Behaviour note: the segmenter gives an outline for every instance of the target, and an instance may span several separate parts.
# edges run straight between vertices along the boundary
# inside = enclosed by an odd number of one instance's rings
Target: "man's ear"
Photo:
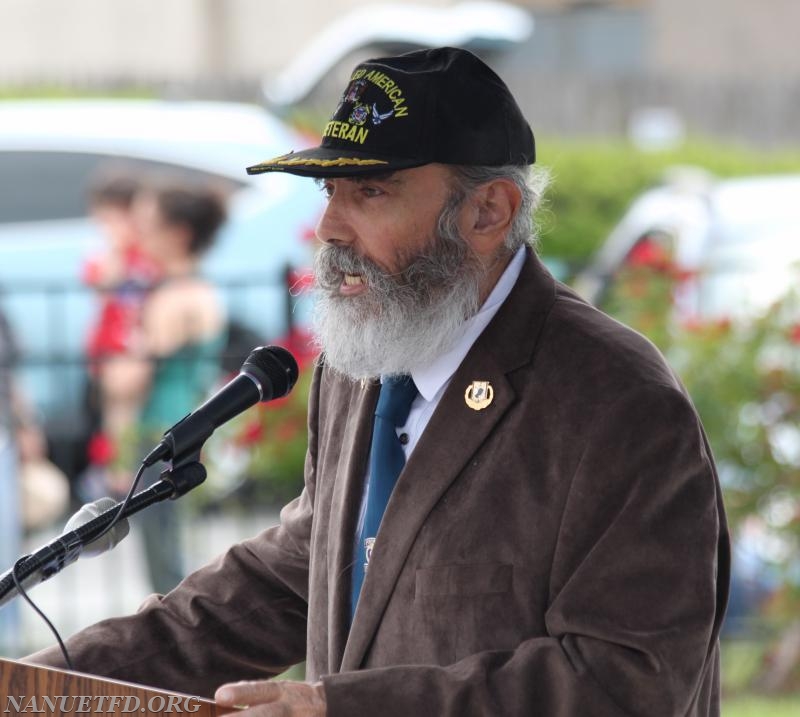
[[[511,180],[499,178],[478,187],[468,201],[469,209],[466,219],[466,226],[462,229],[464,238],[476,253],[485,256],[494,255],[502,245],[511,228],[512,223],[521,203],[521,191]]]

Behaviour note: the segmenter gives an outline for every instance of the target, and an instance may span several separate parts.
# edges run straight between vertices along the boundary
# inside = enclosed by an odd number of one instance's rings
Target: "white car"
[[[87,216],[87,184],[100,167],[119,166],[161,171],[224,184],[230,190],[229,217],[204,264],[204,271],[223,288],[230,317],[266,342],[285,334],[289,320],[301,321],[286,290],[286,267],[308,267],[312,250],[311,234],[325,202],[312,181],[274,174],[248,177],[244,167],[310,143],[260,107],[240,104],[126,100],[78,100],[70,101],[0,101],[0,307],[8,318],[19,349],[18,374],[26,391],[41,412],[50,437],[79,431],[85,382],[85,341],[98,304],[96,296],[79,282],[85,258],[101,247],[101,235]]]
[[[766,309],[794,285],[800,260],[800,175],[770,175],[716,180],[701,170],[674,170],[666,184],[647,191],[635,200],[608,238],[590,266],[575,279],[574,286],[588,300],[599,304],[618,270],[628,262],[643,243],[655,243],[683,270],[692,276],[678,292],[676,309],[679,317],[719,318],[752,316]]]

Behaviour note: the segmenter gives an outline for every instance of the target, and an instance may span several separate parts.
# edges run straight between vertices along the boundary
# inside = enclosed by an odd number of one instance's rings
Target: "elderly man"
[[[249,705],[252,715],[703,715],[719,714],[718,633],[728,590],[727,530],[714,465],[700,422],[682,386],[649,342],[595,310],[550,276],[531,249],[531,216],[542,195],[542,173],[529,177],[534,157],[534,136],[505,84],[485,65],[467,51],[443,48],[368,61],[356,68],[318,148],[291,153],[249,168],[249,172],[282,171],[318,178],[329,203],[318,227],[316,330],[323,352],[315,371],[309,403],[309,441],[304,492],[282,512],[281,525],[235,547],[164,597],[154,596],[132,617],[106,621],[75,636],[68,644],[77,669],[207,695],[225,681],[255,680],[224,685],[215,693],[219,703]],[[308,683],[263,681],[305,658]],[[55,651],[31,659],[60,664]]]

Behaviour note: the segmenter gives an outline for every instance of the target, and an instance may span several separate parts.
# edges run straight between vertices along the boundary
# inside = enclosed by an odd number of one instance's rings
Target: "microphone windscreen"
[[[121,519],[106,533],[96,540],[85,546],[80,555],[89,557],[99,555],[113,548],[128,535],[130,528],[128,519]],[[64,532],[72,532],[118,504],[111,497],[102,497],[97,500],[81,507],[66,523]]]
[[[290,392],[297,380],[299,373],[298,365],[293,355],[283,347],[277,346],[264,346],[253,349],[244,363],[242,369],[242,373],[249,373],[258,379],[262,387],[264,401],[285,396]]]

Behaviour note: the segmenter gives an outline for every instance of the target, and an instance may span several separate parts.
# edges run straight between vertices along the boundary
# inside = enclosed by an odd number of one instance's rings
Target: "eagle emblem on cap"
[[[382,114],[378,111],[377,104],[373,104],[372,109],[372,123],[376,126],[380,124],[385,120],[391,117],[394,113],[394,109]]]

